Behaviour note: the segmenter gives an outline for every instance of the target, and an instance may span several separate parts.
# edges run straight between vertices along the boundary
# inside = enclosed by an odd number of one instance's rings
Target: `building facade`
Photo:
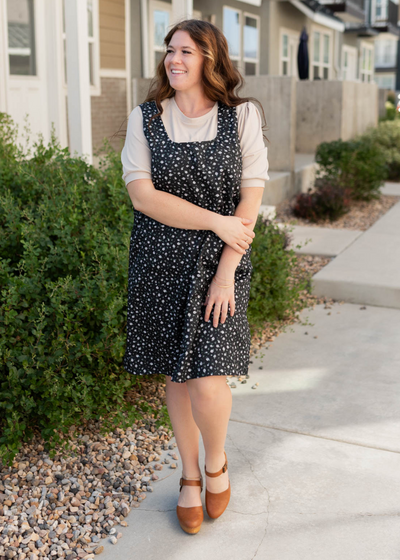
[[[285,76],[297,78],[297,53],[300,34],[304,29],[309,36],[309,80],[344,80],[370,82],[377,78],[380,85],[386,87],[398,81],[398,5],[389,0],[345,0],[284,0],[231,0],[227,3],[205,0],[0,0],[0,111],[9,113],[22,130],[26,114],[33,135],[41,133],[47,142],[50,138],[52,123],[61,146],[69,146],[73,153],[88,154],[90,162],[106,136],[117,150],[121,148],[121,140],[112,136],[122,127],[137,101],[134,78],[152,78],[164,52],[163,38],[175,22],[188,17],[210,21],[219,27],[227,38],[232,60],[244,77]]]

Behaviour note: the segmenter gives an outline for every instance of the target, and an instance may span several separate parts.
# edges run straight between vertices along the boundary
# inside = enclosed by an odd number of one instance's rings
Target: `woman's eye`
[[[191,52],[187,51],[185,51],[185,50],[181,52],[191,54]],[[169,53],[173,51],[169,49],[169,50],[166,51],[166,53]]]

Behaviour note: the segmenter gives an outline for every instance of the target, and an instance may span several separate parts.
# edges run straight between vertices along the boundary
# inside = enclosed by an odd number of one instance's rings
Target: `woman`
[[[201,499],[203,480],[199,466],[199,436],[201,432],[205,450],[206,508],[210,518],[217,518],[223,513],[230,499],[230,485],[224,448],[232,402],[231,390],[227,384],[227,375],[245,375],[249,369],[250,332],[246,314],[252,268],[250,256],[253,231],[268,174],[267,149],[264,145],[259,112],[249,98],[239,98],[233,91],[243,80],[229,58],[227,41],[218,28],[208,22],[192,19],[180,22],[171,29],[165,38],[166,52],[158,67],[156,81],[145,102],[135,108],[129,116],[127,135],[121,156],[127,188],[133,204],[135,216],[130,245],[129,266],[127,339],[124,368],[134,375],[165,374],[167,406],[182,463],[177,515],[181,526],[187,533],[198,533],[204,516]]]

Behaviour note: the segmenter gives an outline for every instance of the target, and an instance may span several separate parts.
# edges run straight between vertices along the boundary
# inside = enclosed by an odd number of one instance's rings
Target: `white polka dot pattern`
[[[167,226],[134,209],[134,222],[130,242],[128,288],[127,338],[123,366],[130,374],[164,374],[170,376],[172,381],[182,383],[189,379],[211,376],[247,374],[249,364],[250,334],[247,313],[252,267],[250,258],[251,245],[243,256],[235,272],[235,313],[231,317],[229,308],[225,323],[212,326],[213,312],[208,323],[204,320],[205,308],[203,304],[212,278],[216,273],[224,242],[212,231],[183,229]],[[158,112],[155,101],[140,104],[143,115],[143,128],[152,154],[151,165],[152,180],[156,189],[171,193],[192,203],[222,215],[233,215],[238,204],[242,172],[242,157],[237,128],[237,110],[218,101],[218,120],[217,135],[213,140],[176,143],[170,139],[160,117],[153,119],[148,127],[149,118]]]

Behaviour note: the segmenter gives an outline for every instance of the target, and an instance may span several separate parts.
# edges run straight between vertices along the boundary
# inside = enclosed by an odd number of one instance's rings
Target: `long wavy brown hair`
[[[224,34],[214,25],[206,21],[195,19],[186,19],[177,23],[167,34],[164,39],[164,43],[167,48],[175,32],[179,30],[186,31],[198,47],[204,57],[203,72],[203,83],[205,95],[212,101],[220,101],[230,107],[236,106],[244,102],[252,101],[259,105],[264,121],[262,129],[267,125],[263,108],[260,102],[255,97],[240,97],[237,92],[244,86],[244,78],[230,60],[228,44]],[[145,102],[155,101],[159,112],[149,119],[149,131],[151,121],[163,113],[162,100],[175,96],[175,90],[171,86],[165,68],[164,61],[167,54],[166,52],[157,67],[155,78],[151,81]]]

